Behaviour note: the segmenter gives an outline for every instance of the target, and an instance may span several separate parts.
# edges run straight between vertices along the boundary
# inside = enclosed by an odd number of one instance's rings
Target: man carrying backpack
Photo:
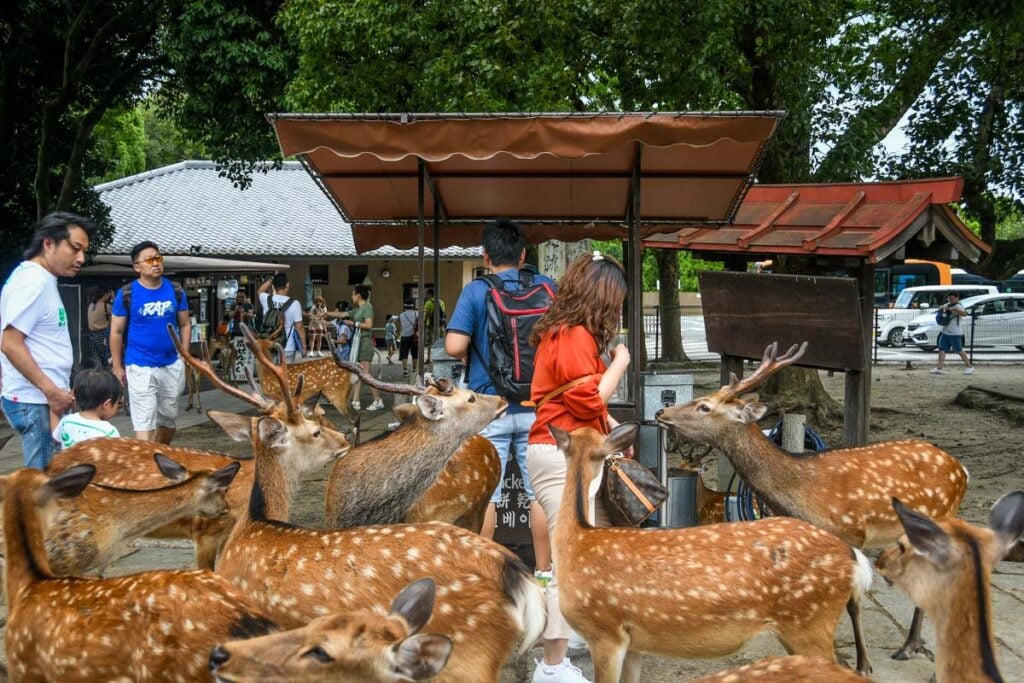
[[[263,318],[259,332],[262,338],[272,339],[284,348],[287,363],[293,363],[297,355],[305,358],[306,340],[305,329],[302,322],[302,307],[299,300],[289,297],[290,284],[286,273],[277,273],[258,288],[258,297],[263,313]]]
[[[139,275],[138,279],[123,286],[115,295],[111,311],[110,346],[113,373],[127,387],[131,402],[131,417],[136,439],[169,444],[175,432],[178,403],[185,381],[184,366],[167,331],[168,323],[175,326],[183,343],[191,343],[191,325],[187,298],[181,285],[163,278],[163,257],[153,241],[144,241],[134,246],[130,254],[134,269]]]
[[[494,444],[501,459],[503,476],[487,510],[481,535],[493,539],[496,522],[495,504],[502,500],[505,467],[512,448],[523,476],[525,491],[530,502],[531,532],[539,566],[546,566],[550,559],[546,516],[535,498],[526,467],[527,438],[535,417],[535,411],[519,404],[528,398],[533,369],[533,348],[528,345],[529,332],[538,314],[525,325],[518,325],[514,343],[518,344],[520,353],[513,353],[490,342],[489,328],[508,321],[500,318],[499,302],[506,300],[502,292],[521,292],[525,286],[534,292],[532,305],[546,309],[552,301],[555,284],[551,279],[524,267],[526,238],[522,226],[507,219],[498,219],[485,226],[482,239],[483,259],[492,275],[474,280],[464,288],[448,321],[445,348],[448,354],[467,363],[468,388],[478,393],[505,396],[509,401],[508,412],[493,421],[481,434]]]
[[[937,340],[938,350],[938,357],[937,366],[931,370],[931,374],[944,374],[945,355],[951,352],[959,355],[965,366],[964,374],[973,374],[974,368],[967,353],[963,349],[964,333],[961,327],[961,321],[967,314],[964,308],[959,302],[959,292],[949,292],[947,296],[948,302],[939,309],[936,314],[936,321],[942,328]]]

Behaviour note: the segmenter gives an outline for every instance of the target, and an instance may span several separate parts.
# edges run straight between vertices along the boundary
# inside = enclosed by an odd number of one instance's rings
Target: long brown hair
[[[559,281],[559,288],[554,303],[534,327],[530,341],[535,347],[544,336],[555,332],[563,327],[581,326],[588,330],[595,340],[600,351],[606,348],[618,333],[622,306],[627,291],[625,273],[621,263],[606,254],[597,258],[586,254],[573,262]]]

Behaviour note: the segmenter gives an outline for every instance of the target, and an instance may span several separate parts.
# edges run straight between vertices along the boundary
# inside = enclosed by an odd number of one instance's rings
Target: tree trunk
[[[681,311],[679,307],[679,256],[677,251],[672,249],[659,249],[654,251],[655,259],[658,267],[659,289],[659,315],[661,338],[660,360],[667,362],[681,362],[688,360],[682,345],[681,322]]]
[[[787,413],[801,413],[807,415],[810,422],[819,425],[834,423],[843,418],[843,410],[839,403],[826,392],[820,379],[819,371],[812,368],[786,367],[768,379],[761,389],[765,401],[770,405],[772,410],[780,415]]]

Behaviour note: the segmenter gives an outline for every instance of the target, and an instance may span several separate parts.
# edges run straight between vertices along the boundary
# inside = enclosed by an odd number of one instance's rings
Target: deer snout
[[[209,668],[211,672],[215,672],[218,668],[227,662],[230,658],[229,652],[224,648],[218,644],[212,651],[209,658]]]

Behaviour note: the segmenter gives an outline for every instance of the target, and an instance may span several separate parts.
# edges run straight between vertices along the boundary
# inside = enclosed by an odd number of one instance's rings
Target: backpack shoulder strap
[[[497,275],[493,273],[489,273],[478,277],[478,279],[482,280],[488,284],[489,288],[497,289],[499,291],[505,291],[505,286],[503,280]]]
[[[172,287],[174,291],[176,302],[180,305],[182,301],[186,301],[186,294],[184,289],[180,283],[176,281],[171,280]]]
[[[527,288],[534,284],[534,279],[536,274],[533,269],[524,267],[518,271],[519,277],[520,287]]]
[[[132,293],[132,289],[133,281],[125,284],[121,287],[122,299],[126,314],[126,318],[130,316]]]

